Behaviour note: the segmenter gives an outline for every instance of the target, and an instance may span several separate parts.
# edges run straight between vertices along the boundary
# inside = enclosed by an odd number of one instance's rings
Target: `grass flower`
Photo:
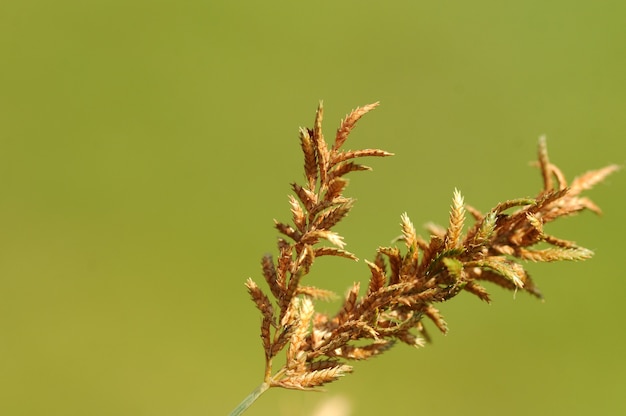
[[[490,300],[485,281],[513,291],[524,291],[541,299],[541,294],[523,265],[522,261],[545,262],[589,259],[593,251],[544,232],[546,223],[587,210],[600,213],[600,209],[582,194],[619,168],[615,165],[588,172],[568,183],[560,170],[549,161],[545,138],[539,138],[538,163],[543,185],[536,197],[506,200],[484,213],[466,204],[460,191],[454,190],[447,227],[428,225],[429,240],[420,236],[406,213],[400,216],[401,235],[396,241],[397,245],[379,247],[372,261],[365,261],[369,269],[369,280],[366,288],[355,282],[349,289],[339,310],[333,315],[315,312],[315,302],[336,296],[327,290],[302,283],[316,260],[327,255],[354,260],[358,257],[345,249],[343,238],[332,229],[353,209],[354,199],[344,195],[347,174],[371,169],[359,161],[365,157],[387,157],[393,154],[379,149],[345,150],[344,143],[360,118],[379,104],[375,103],[355,109],[342,120],[332,144],[327,143],[322,132],[323,106],[319,105],[312,129],[300,128],[299,137],[304,160],[304,183],[292,183],[293,194],[289,198],[291,222],[274,221],[279,234],[277,258],[267,255],[261,259],[262,274],[270,292],[262,290],[251,278],[246,281],[247,289],[262,318],[260,331],[265,362],[265,372],[262,384],[233,411],[232,415],[240,414],[262,393],[272,387],[301,390],[312,390],[352,372],[351,361],[368,359],[388,351],[397,341],[419,348],[430,339],[423,322],[430,321],[444,334],[449,329],[436,305],[453,298],[461,292],[467,292],[486,302]],[[276,368],[275,359],[284,350],[285,361]]]

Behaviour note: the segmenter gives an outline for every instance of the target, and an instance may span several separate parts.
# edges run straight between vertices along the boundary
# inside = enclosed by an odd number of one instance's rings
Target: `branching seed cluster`
[[[367,359],[387,351],[397,341],[418,347],[423,346],[429,338],[423,322],[426,317],[442,332],[447,332],[447,324],[434,304],[451,299],[464,290],[487,302],[491,300],[482,282],[492,282],[506,289],[526,291],[539,298],[541,294],[520,261],[547,262],[565,260],[583,260],[593,256],[591,251],[545,233],[544,225],[558,218],[571,215],[586,209],[600,213],[600,209],[581,194],[619,168],[615,165],[588,172],[575,179],[568,185],[561,171],[549,161],[544,137],[539,140],[538,163],[543,179],[543,188],[536,197],[504,201],[485,213],[465,204],[460,192],[455,189],[447,228],[429,225],[430,239],[426,240],[419,236],[407,214],[401,216],[402,235],[397,239],[404,247],[389,246],[379,247],[373,262],[365,261],[371,273],[366,291],[361,296],[360,283],[354,283],[337,313],[333,316],[315,312],[314,301],[332,298],[334,294],[326,290],[302,284],[302,278],[308,274],[315,259],[324,256],[337,256],[355,260],[357,256],[345,250],[343,238],[331,229],[351,211],[354,200],[342,194],[347,184],[346,173],[371,169],[354,161],[363,157],[383,157],[393,155],[380,149],[343,150],[343,145],[359,119],[379,104],[375,103],[354,110],[340,123],[333,145],[329,149],[322,132],[323,106],[318,106],[313,129],[300,129],[299,136],[304,158],[305,184],[292,184],[293,195],[289,197],[293,224],[274,221],[279,234],[277,259],[268,254],[262,258],[262,270],[273,300],[250,279],[246,283],[249,293],[262,315],[261,334],[266,364],[264,383],[270,386],[304,390],[318,387],[353,371],[346,361]],[[286,349],[286,363],[273,374],[273,358]],[[474,221],[467,226],[468,214]]]

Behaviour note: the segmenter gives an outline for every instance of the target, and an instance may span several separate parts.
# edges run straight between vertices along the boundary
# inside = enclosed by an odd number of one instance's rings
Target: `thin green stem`
[[[254,401],[270,387],[270,383],[264,382],[260,385],[252,392],[232,411],[229,416],[237,416],[242,414],[247,408],[251,406]]]

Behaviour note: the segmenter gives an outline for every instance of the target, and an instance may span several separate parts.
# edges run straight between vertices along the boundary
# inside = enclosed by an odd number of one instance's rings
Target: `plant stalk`
[[[270,387],[270,384],[266,382],[263,382],[252,392],[232,411],[229,416],[237,416],[242,414],[247,408],[251,406],[254,401]]]

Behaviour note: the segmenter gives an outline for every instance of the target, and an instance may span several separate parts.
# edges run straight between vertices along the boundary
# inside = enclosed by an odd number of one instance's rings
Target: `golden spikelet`
[[[589,259],[593,256],[593,252],[585,248],[564,248],[557,247],[540,250],[533,250],[522,248],[518,249],[518,256],[522,259],[537,262],[571,261],[577,261]]]
[[[368,262],[370,261],[364,260],[370,269],[371,273],[370,283],[368,289],[368,294],[375,292],[384,287],[386,281],[386,277],[383,271],[380,266],[374,263]]]
[[[409,217],[407,213],[403,213],[401,216],[401,224],[404,242],[408,248],[416,248],[417,244],[417,234],[414,226]]]
[[[450,250],[458,247],[465,218],[464,200],[460,192],[455,189],[452,207],[450,214],[449,225],[445,238],[445,249]]]
[[[301,390],[309,390],[327,383],[334,381],[352,371],[352,367],[345,365],[337,365],[337,366],[324,369],[311,371],[285,378],[274,384],[277,386],[285,388]]]
[[[314,312],[314,306],[312,300],[306,296],[299,298],[294,298],[293,302],[295,314],[289,320],[289,324],[294,326],[295,328],[291,337],[287,353],[287,362],[292,364],[298,361],[298,353],[304,350],[306,345],[306,338],[309,332],[311,322]]]

